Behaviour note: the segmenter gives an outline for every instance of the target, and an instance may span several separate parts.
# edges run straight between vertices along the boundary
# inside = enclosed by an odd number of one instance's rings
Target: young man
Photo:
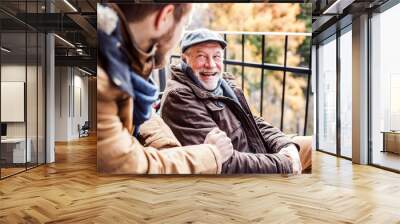
[[[190,16],[191,4],[110,4],[98,6],[98,39],[99,43],[98,74],[98,94],[97,113],[98,119],[97,138],[97,162],[99,171],[110,173],[153,174],[166,174],[221,173],[221,164],[231,156],[233,151],[231,142],[224,132],[218,129],[210,130],[202,144],[182,147],[166,124],[152,112],[152,104],[158,97],[157,88],[150,79],[151,72],[156,68],[163,66],[168,53],[179,41]]]
[[[303,159],[305,169],[311,165],[311,141],[302,139],[301,146],[294,142],[278,129],[272,126],[259,117],[253,117],[242,91],[230,82],[222,78],[223,70],[223,53],[226,43],[219,34],[206,29],[199,29],[186,34],[181,42],[182,58],[181,64],[171,67],[171,79],[168,83],[162,99],[161,116],[183,145],[198,144],[206,137],[207,132],[217,127],[226,132],[231,139],[235,150],[233,156],[223,164],[223,173],[288,173],[301,174],[302,166],[298,151],[302,147],[307,152]]]

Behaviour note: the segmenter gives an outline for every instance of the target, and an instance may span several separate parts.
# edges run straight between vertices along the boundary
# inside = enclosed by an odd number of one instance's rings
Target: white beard
[[[197,78],[204,88],[210,91],[214,90],[217,86],[220,78],[221,78],[221,74],[218,74],[212,77],[212,80],[210,80],[206,82],[205,81],[201,79],[201,75],[198,73],[196,74]]]

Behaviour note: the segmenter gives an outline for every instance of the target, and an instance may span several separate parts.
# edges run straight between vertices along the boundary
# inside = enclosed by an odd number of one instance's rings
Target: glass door
[[[371,105],[370,119],[372,123],[370,126],[372,144],[371,155],[371,162],[375,165],[394,170],[400,171],[400,102],[399,98],[400,94],[400,69],[398,59],[398,53],[400,49],[398,42],[400,34],[394,27],[398,27],[398,21],[400,21],[400,3],[382,12],[374,14],[371,20],[371,62],[371,97],[370,101]]]
[[[329,153],[336,154],[336,135],[337,131],[336,118],[336,79],[337,75],[336,70],[336,35],[334,35],[319,45],[317,53],[318,53],[318,68],[317,72],[318,76],[318,143],[318,150],[324,151]]]
[[[352,34],[351,25],[341,31],[340,42],[340,123],[340,141],[341,145],[340,150],[340,155],[348,158],[352,158]]]

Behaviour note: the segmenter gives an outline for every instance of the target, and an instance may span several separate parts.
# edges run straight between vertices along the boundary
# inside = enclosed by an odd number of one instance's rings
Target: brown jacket
[[[97,159],[98,171],[110,173],[149,174],[216,174],[221,172],[221,156],[214,146],[205,144],[201,145],[189,146],[182,147],[171,131],[161,118],[155,114],[147,121],[141,125],[139,130],[141,142],[132,136],[135,122],[133,118],[134,102],[133,97],[116,85],[121,85],[121,81],[116,80],[106,73],[102,65],[107,63],[100,54],[98,61],[99,65],[97,68],[98,77],[97,84],[97,115],[98,119],[97,136]],[[138,49],[133,41],[131,32],[127,27],[125,19],[116,6],[114,4],[114,9],[118,14],[121,23],[121,27],[123,38],[123,43],[118,47],[128,56],[130,65],[136,73],[147,79],[153,67],[151,57],[151,55]],[[103,46],[99,45],[99,48],[106,47],[116,47],[114,46]]]
[[[219,152],[213,146],[204,144],[205,145],[188,146],[182,147],[171,131],[159,116],[154,114],[152,118],[140,126],[140,134],[143,140],[143,145],[135,138],[132,135],[134,128],[133,123],[133,99],[123,92],[110,82],[106,73],[98,66],[98,86],[97,115],[98,119],[97,136],[97,165],[100,172],[128,174],[216,174],[221,172],[221,160]]]
[[[163,119],[173,131],[175,135],[183,145],[188,145],[201,143],[212,128],[217,127],[226,132],[231,139],[235,150],[232,158],[223,164],[222,173],[292,173],[291,163],[285,155],[277,154],[283,147],[293,143],[290,139],[283,134],[280,130],[272,126],[259,117],[253,117],[248,106],[242,91],[234,87],[230,82],[230,88],[237,97],[240,105],[230,98],[222,96],[214,96],[209,92],[198,87],[188,76],[184,74],[180,65],[171,66],[171,80],[168,81],[166,89],[163,96],[161,110],[161,115]],[[226,81],[224,85],[228,85]]]

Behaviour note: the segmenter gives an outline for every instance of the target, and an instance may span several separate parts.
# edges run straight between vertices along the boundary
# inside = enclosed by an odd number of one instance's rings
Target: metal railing
[[[265,75],[265,70],[272,71],[279,71],[283,72],[282,92],[281,103],[280,125],[280,129],[283,130],[284,126],[285,104],[287,72],[291,72],[295,75],[307,75],[307,80],[304,124],[303,135],[306,135],[307,131],[307,124],[309,112],[309,102],[311,87],[311,43],[310,46],[310,55],[308,68],[300,67],[294,67],[288,66],[288,36],[303,36],[311,38],[311,33],[307,33],[261,32],[228,32],[220,31],[220,33],[227,42],[227,35],[237,35],[241,36],[241,60],[233,60],[227,59],[227,48],[225,48],[224,57],[224,70],[227,71],[227,66],[241,66],[241,87],[244,91],[245,74],[244,67],[261,69],[260,77],[261,75],[260,89],[261,93],[260,98],[260,116],[263,116],[264,89]],[[284,36],[284,58],[283,65],[265,63],[266,59],[266,55],[265,54],[266,50],[265,37],[267,36]],[[245,40],[247,35],[252,35],[261,36],[261,61],[258,63],[245,61]],[[160,70],[159,77],[161,91],[163,91],[165,87],[165,70]],[[172,63],[172,58],[180,58],[180,55],[172,55],[169,62]]]

